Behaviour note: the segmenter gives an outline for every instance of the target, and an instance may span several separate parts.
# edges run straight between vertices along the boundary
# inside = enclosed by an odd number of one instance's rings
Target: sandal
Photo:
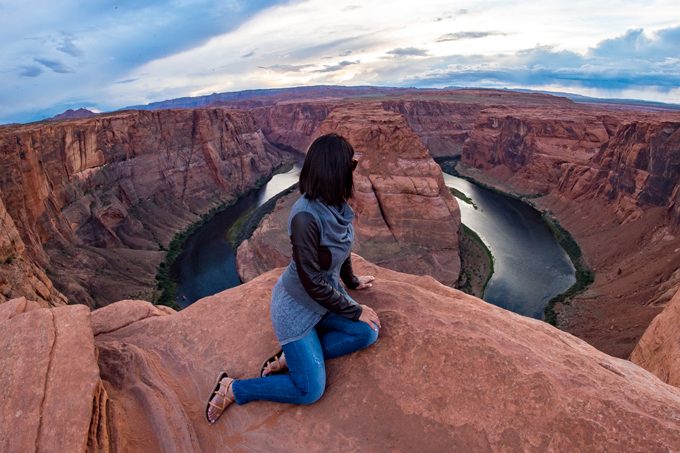
[[[217,421],[224,411],[229,405],[235,401],[235,400],[227,395],[227,392],[231,386],[234,380],[232,379],[226,386],[223,392],[219,391],[221,384],[222,379],[229,377],[227,373],[223,371],[219,374],[217,378],[216,383],[209,397],[205,412],[206,419],[208,423],[213,424]],[[209,417],[209,409],[211,406],[216,408],[220,411],[215,420],[211,421]],[[215,395],[218,395],[222,397],[222,405],[217,404],[212,402],[212,400]]]
[[[287,368],[286,364],[281,363],[280,359],[283,355],[283,351],[280,349],[278,352],[263,362],[260,371],[260,376],[265,377],[277,374],[283,374]],[[269,371],[269,374],[264,374],[265,371]]]

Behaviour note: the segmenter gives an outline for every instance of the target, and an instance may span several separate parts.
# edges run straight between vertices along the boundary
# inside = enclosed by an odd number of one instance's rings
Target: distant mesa
[[[65,120],[70,119],[74,119],[89,118],[97,115],[96,113],[84,108],[80,108],[76,110],[69,109],[48,119],[50,121]]]

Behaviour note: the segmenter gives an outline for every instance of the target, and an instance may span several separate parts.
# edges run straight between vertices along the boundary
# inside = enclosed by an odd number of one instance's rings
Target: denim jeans
[[[307,335],[282,347],[288,368],[288,373],[252,379],[235,380],[232,387],[237,405],[253,401],[262,400],[298,404],[312,404],[321,397],[325,389],[326,376],[324,360],[341,356],[368,347],[378,339],[378,332],[362,321],[354,321],[336,314],[328,312]]]

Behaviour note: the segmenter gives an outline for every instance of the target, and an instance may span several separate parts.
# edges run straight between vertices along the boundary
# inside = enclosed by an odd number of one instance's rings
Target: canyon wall
[[[680,191],[680,157],[680,114],[665,112],[642,112],[606,110],[584,106],[575,106],[570,108],[530,109],[487,109],[481,116],[464,147],[460,169],[465,174],[502,190],[531,196],[531,202],[541,209],[549,211],[573,234],[581,247],[587,263],[595,272],[595,283],[567,304],[557,304],[558,325],[608,353],[621,357],[627,357],[651,320],[660,311],[680,285],[680,238],[677,219],[677,198]]]
[[[0,195],[0,303],[15,298],[23,296],[27,297],[34,301],[38,301],[46,305],[61,305],[66,302],[66,298],[54,288],[52,282],[27,254],[25,246],[11,216],[8,214]]]
[[[244,285],[201,300],[181,312],[162,311],[143,301],[123,301],[89,313],[84,307],[40,308],[21,299],[0,306],[3,348],[0,369],[13,371],[0,373],[1,403],[0,449],[4,451],[50,451],[57,447],[70,451],[220,451],[226,449],[256,451],[339,451],[419,450],[428,451],[674,451],[680,449],[680,390],[628,361],[610,357],[578,339],[543,322],[514,314],[445,286],[430,277],[404,274],[377,267],[354,255],[357,273],[377,276],[372,289],[352,292],[354,299],[375,309],[383,322],[378,342],[366,350],[327,362],[327,389],[322,399],[310,406],[294,406],[265,402],[230,407],[214,427],[205,422],[205,406],[216,375],[223,369],[236,379],[256,376],[261,361],[278,347],[267,315],[271,290],[281,270],[271,271]],[[42,324],[41,332],[29,327]]]
[[[327,102],[304,102],[298,103],[289,102],[266,107],[255,108],[250,111],[257,125],[262,131],[269,141],[285,148],[289,147],[301,153],[305,153],[315,132],[328,115],[334,104]]]
[[[630,360],[658,376],[662,381],[680,388],[680,333],[677,329],[680,325],[680,289],[660,314],[656,316],[647,329],[631,354]]]
[[[460,155],[469,133],[473,128],[476,119],[482,107],[479,103],[464,103],[448,102],[436,99],[415,99],[411,100],[392,100],[382,102],[382,106],[385,110],[402,114],[406,119],[409,126],[420,138],[432,157],[453,156]]]
[[[354,173],[355,194],[350,203],[355,212],[355,250],[378,264],[393,269],[420,275],[427,274],[448,285],[456,284],[460,270],[458,247],[460,212],[457,202],[445,185],[439,166],[434,162],[416,135],[411,131],[402,115],[383,110],[379,104],[363,103],[359,104],[344,104],[333,109],[315,132],[315,136],[333,132],[341,134],[353,145],[359,164]],[[286,230],[289,207],[299,194],[291,194],[281,201],[274,212],[275,216],[268,216],[252,237],[241,245],[237,253],[237,260],[240,276],[247,281],[264,271],[288,262],[291,252]]]
[[[30,257],[46,269],[61,291],[72,301],[95,306],[130,297],[149,297],[153,279],[168,244],[176,232],[186,227],[212,208],[233,200],[241,193],[252,187],[283,161],[284,154],[267,140],[248,113],[218,109],[152,112],[132,111],[99,116],[95,118],[0,128],[0,189],[4,203],[20,234]]]

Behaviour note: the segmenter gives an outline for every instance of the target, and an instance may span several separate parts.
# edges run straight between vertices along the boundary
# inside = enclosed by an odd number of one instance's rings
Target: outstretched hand
[[[371,275],[366,275],[368,276],[361,276],[357,277],[359,281],[359,285],[354,289],[358,290],[361,290],[372,287],[372,281],[374,281],[375,277]]]

